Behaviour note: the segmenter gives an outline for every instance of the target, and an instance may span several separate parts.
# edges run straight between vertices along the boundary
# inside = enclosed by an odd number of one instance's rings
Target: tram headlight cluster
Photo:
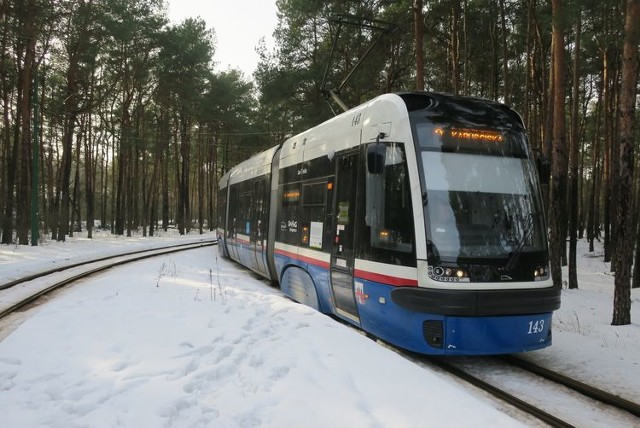
[[[539,266],[534,269],[533,275],[535,281],[540,281],[547,280],[549,277],[549,267],[547,266]]]
[[[468,273],[464,269],[456,267],[447,267],[437,266],[435,267],[429,267],[428,272],[430,278],[437,281],[452,282],[469,282],[469,277]]]

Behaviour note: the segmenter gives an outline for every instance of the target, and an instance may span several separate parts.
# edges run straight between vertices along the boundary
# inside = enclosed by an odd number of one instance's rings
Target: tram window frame
[[[292,245],[298,245],[298,240],[300,229],[300,218],[301,182],[283,184],[279,186],[280,202],[278,206],[278,217],[282,220],[278,228],[277,237],[277,241]],[[298,196],[294,196],[296,191]]]
[[[327,201],[327,180],[319,182],[307,182],[302,184],[302,196],[301,200],[302,210],[300,245],[305,247],[309,247],[318,250],[322,250],[324,246],[324,240],[323,236],[327,226],[325,223],[325,212]],[[322,228],[320,232],[320,246],[316,245],[312,245],[311,235],[312,223],[320,224]]]
[[[227,195],[228,187],[221,188],[223,189],[218,189],[217,200],[217,223],[216,228],[226,228],[225,219],[226,210],[227,204]]]
[[[365,164],[367,156],[361,156],[361,168],[364,178],[361,182],[360,193],[365,196],[359,200],[359,211],[365,214],[361,224],[359,236],[358,257],[372,261],[413,267],[417,266],[415,244],[415,230],[411,192],[405,145],[401,143],[391,142],[385,142],[386,147],[385,164],[380,174],[370,173]],[[399,162],[392,157],[391,148],[401,155]],[[393,205],[399,198],[403,205],[399,207]],[[392,215],[396,218],[392,225],[388,223]],[[365,155],[369,145],[364,145],[363,150]],[[390,174],[395,174],[394,179],[389,179]]]
[[[251,205],[252,210],[251,215],[252,222],[251,227],[251,240],[256,242],[260,247],[265,236],[265,229],[268,223],[269,193],[268,191],[269,175],[264,175],[252,180],[252,185],[253,199]]]
[[[229,196],[229,201],[228,220],[229,226],[226,233],[229,238],[235,238],[237,234],[237,216],[239,200],[239,191],[237,183],[236,185],[230,185],[229,188],[230,195]]]
[[[246,191],[239,194],[238,201],[238,211],[242,221],[238,225],[240,228],[241,234],[250,237],[251,235],[252,221],[251,215],[252,207],[252,192],[241,189]]]

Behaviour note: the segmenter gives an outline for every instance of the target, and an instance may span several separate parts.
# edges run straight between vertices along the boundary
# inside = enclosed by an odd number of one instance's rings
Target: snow
[[[20,427],[126,426],[214,427],[309,427],[522,426],[483,397],[473,394],[443,375],[421,368],[355,331],[307,307],[283,297],[280,292],[228,260],[220,258],[215,247],[210,247],[141,261],[88,279],[32,310],[0,340],[0,411],[3,426]],[[554,345],[526,356],[634,401],[640,396],[640,327],[639,290],[632,290],[632,326],[611,327],[613,279],[600,253],[589,254],[583,241],[579,246],[580,290],[563,290],[563,306],[554,316]],[[93,240],[74,238],[65,243],[45,242],[40,247],[0,246],[0,284],[32,272],[105,254],[174,242],[202,240],[201,235],[167,236],[151,238],[116,238],[104,235]]]

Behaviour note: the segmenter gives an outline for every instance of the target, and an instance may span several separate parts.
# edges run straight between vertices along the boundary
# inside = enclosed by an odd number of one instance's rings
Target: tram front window
[[[429,264],[434,265],[445,263],[469,263],[494,264],[504,273],[505,268],[512,269],[516,259],[524,253],[539,259],[546,251],[543,214],[532,163],[527,153],[526,140],[523,133],[506,130],[473,129],[428,123],[419,123],[416,128],[420,143],[424,185],[426,192],[425,203],[429,253]]]

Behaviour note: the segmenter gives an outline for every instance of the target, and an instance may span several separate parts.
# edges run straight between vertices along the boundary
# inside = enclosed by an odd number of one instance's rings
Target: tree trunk
[[[19,146],[17,138],[13,138],[13,143],[11,146],[10,154],[7,158],[6,167],[7,172],[6,183],[5,210],[2,227],[2,244],[11,244],[13,240],[13,233],[14,229],[13,216],[14,205],[15,201],[14,196],[15,183],[18,155],[18,148]],[[10,142],[11,140],[10,134],[6,137]],[[9,133],[10,126],[5,132]],[[18,121],[18,116],[15,120]]]
[[[631,321],[631,270],[637,225],[633,221],[633,197],[634,145],[635,111],[638,65],[638,44],[640,37],[640,0],[627,0],[626,5],[625,34],[622,62],[622,81],[619,105],[620,120],[619,125],[620,147],[618,182],[619,186],[617,210],[616,232],[617,244],[614,302],[612,325],[629,325]]]
[[[526,62],[525,85],[523,118],[525,125],[529,129],[535,129],[532,127],[531,112],[532,75],[534,57],[532,54],[532,33],[534,26],[533,21],[534,7],[534,0],[528,0],[527,15],[526,55]]]
[[[416,59],[416,91],[424,91],[424,35],[423,12],[423,4],[422,0],[414,0],[413,6],[414,20],[415,47]]]
[[[70,55],[69,64],[67,71],[67,95],[64,105],[64,127],[63,144],[62,161],[58,191],[59,205],[57,232],[57,241],[65,241],[69,227],[70,193],[70,180],[73,157],[73,141],[77,115],[78,70],[78,58],[76,54]]]
[[[33,70],[35,66],[36,28],[35,18],[37,12],[35,0],[29,0],[27,5],[24,26],[20,34],[26,39],[26,47],[24,61],[19,71],[19,89],[23,94],[19,105],[21,121],[21,145],[18,168],[19,176],[17,182],[17,202],[16,207],[17,239],[19,244],[26,245],[30,242],[28,238],[31,211],[30,205],[32,166],[31,158],[32,154],[31,111],[31,92],[33,76]]]
[[[178,142],[179,140],[177,131],[174,131],[175,138],[174,139],[174,148],[175,170],[176,181],[177,199],[177,203],[175,216],[175,220],[178,231],[180,235],[184,235],[184,219],[183,202],[182,198],[183,194],[182,175],[181,164],[181,158],[179,148],[182,149]]]
[[[92,239],[95,213],[95,164],[93,148],[93,144],[92,121],[93,115],[89,114],[88,119],[89,125],[87,131],[87,135],[84,139],[84,143],[85,193],[87,238]]]
[[[636,245],[635,243],[636,248],[635,255],[633,277],[632,284],[632,288],[640,288],[640,224],[637,225],[636,232]],[[640,198],[640,194],[636,193],[636,198]],[[637,214],[636,217],[637,219]]]
[[[208,153],[209,167],[208,169],[209,181],[208,189],[210,190],[209,205],[209,230],[212,231],[218,226],[217,221],[217,205],[218,183],[217,179],[218,175],[217,166],[217,138],[212,136],[210,141]]]
[[[618,230],[616,222],[618,218],[619,201],[621,196],[620,191],[620,150],[621,144],[619,135],[620,125],[618,121],[618,117],[620,105],[618,100],[620,87],[618,84],[620,77],[619,75],[620,71],[618,61],[613,61],[614,73],[612,77],[611,93],[611,109],[610,138],[611,150],[610,187],[611,191],[610,204],[610,218],[612,223],[610,227],[610,246],[609,250],[611,259],[611,271],[615,272],[617,268],[617,234]],[[617,48],[614,50],[616,59],[618,54],[622,55]]]
[[[565,247],[564,222],[564,206],[566,190],[566,169],[567,161],[565,127],[565,89],[564,80],[565,76],[564,69],[565,60],[564,41],[564,31],[561,18],[562,10],[561,0],[552,0],[553,26],[553,39],[552,43],[553,63],[553,102],[554,106],[553,123],[553,152],[551,194],[550,239],[551,265],[551,272],[553,280],[555,286],[560,288],[562,284],[561,257]]]
[[[509,90],[508,67],[508,49],[507,45],[506,22],[505,13],[504,0],[500,0],[499,3],[500,8],[501,28],[502,42],[503,70],[503,74],[502,78],[503,82],[503,86],[504,102],[509,105],[510,101]]]
[[[205,214],[204,210],[205,206],[205,197],[206,193],[205,188],[205,172],[206,160],[204,144],[205,146],[205,137],[199,132],[197,142],[197,151],[198,155],[196,161],[197,186],[198,190],[197,192],[198,216],[199,234],[204,234],[204,220]],[[200,129],[204,129],[203,125]]]
[[[182,212],[181,214],[183,221],[182,226],[179,231],[181,235],[190,231],[191,214],[189,201],[190,187],[190,175],[189,177],[190,167],[190,122],[188,118],[183,118],[181,126],[181,138],[180,149],[181,155],[181,185],[179,190],[181,203],[179,208]]]
[[[117,184],[115,210],[115,234],[120,235],[124,235],[127,224],[128,203],[129,199],[127,195],[131,178],[130,172],[132,159],[132,141],[131,118],[130,107],[132,102],[133,96],[130,90],[125,90],[125,96],[122,108],[122,124],[121,139],[118,152],[117,173]]]
[[[81,120],[80,129],[77,135],[77,144],[75,162],[75,169],[73,189],[73,194],[70,225],[69,236],[73,237],[74,231],[81,232],[80,199],[80,159],[82,140],[85,125],[84,120]],[[74,228],[74,223],[76,224]]]
[[[577,238],[579,201],[578,197],[579,175],[579,147],[580,145],[578,131],[579,118],[578,117],[580,69],[579,65],[580,54],[581,20],[579,16],[575,27],[575,43],[573,63],[573,94],[571,110],[571,157],[570,162],[571,166],[570,177],[570,195],[569,210],[570,214],[569,235],[570,239],[569,248],[568,289],[578,289],[577,270]]]
[[[459,2],[456,0],[451,2],[452,12],[451,48],[452,77],[451,77],[453,93],[457,95],[459,94],[460,73],[459,70],[459,32],[460,10]]]
[[[596,103],[595,119],[596,127],[595,134],[592,140],[592,163],[591,168],[592,172],[591,183],[589,194],[589,206],[588,210],[589,214],[587,224],[587,239],[589,243],[589,252],[594,252],[594,241],[598,236],[598,223],[599,201],[599,188],[598,183],[600,179],[600,137],[602,104],[601,91],[598,91],[598,99]]]
[[[170,218],[169,182],[169,169],[168,152],[165,152],[163,159],[162,189],[162,227],[165,233],[168,229]]]
[[[604,238],[604,262],[611,262],[611,235],[610,231],[611,221],[611,205],[612,175],[611,171],[612,167],[611,158],[612,138],[611,123],[613,112],[611,106],[611,98],[610,69],[609,50],[608,48],[604,50],[603,61],[603,87],[604,129],[604,150],[603,173],[604,199],[604,222],[603,226]]]

